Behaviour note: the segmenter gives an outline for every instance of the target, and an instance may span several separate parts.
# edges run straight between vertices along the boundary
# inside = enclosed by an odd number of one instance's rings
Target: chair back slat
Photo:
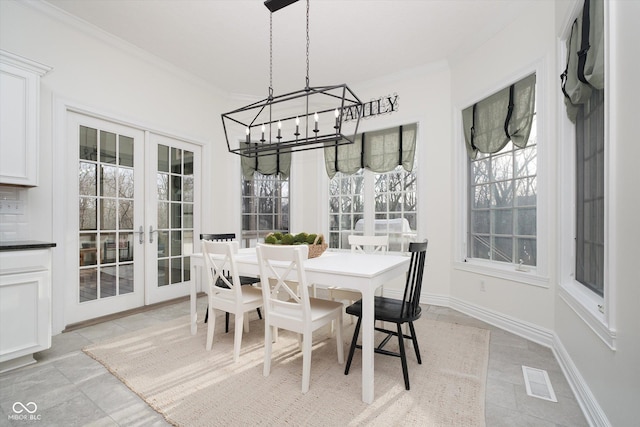
[[[419,307],[422,283],[428,240],[422,242],[412,242],[409,246],[409,251],[411,258],[409,268],[407,274],[402,307],[402,313],[406,313],[410,317],[415,315]]]
[[[349,235],[348,240],[351,247],[351,252],[368,253],[385,253],[388,249],[388,235],[369,236],[359,235]]]
[[[265,245],[259,244],[256,248],[258,259],[264,303],[265,316],[270,319],[269,323],[273,324],[279,319],[285,322],[297,321],[301,323],[305,321],[310,321],[311,316],[309,294],[304,267],[304,263],[308,256],[308,245],[289,246],[285,245]],[[283,294],[286,299],[282,299]],[[296,286],[292,286],[295,282]]]

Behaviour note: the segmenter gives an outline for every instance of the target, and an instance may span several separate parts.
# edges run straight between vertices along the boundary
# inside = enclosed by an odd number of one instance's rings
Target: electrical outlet
[[[0,200],[0,214],[11,215],[24,215],[24,204],[22,200],[10,200],[4,199],[6,200]]]
[[[482,280],[480,282],[480,291],[485,292],[486,292],[485,282],[486,281]]]

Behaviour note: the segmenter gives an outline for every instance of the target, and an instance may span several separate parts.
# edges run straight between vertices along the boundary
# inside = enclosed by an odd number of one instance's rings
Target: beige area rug
[[[273,347],[273,358],[270,377],[263,377],[264,327],[254,311],[250,331],[244,334],[240,359],[237,364],[233,364],[233,329],[224,335],[224,317],[218,317],[212,352],[205,351],[206,325],[199,322],[197,335],[191,336],[187,317],[178,319],[89,346],[83,350],[98,361],[174,425],[187,427],[198,426],[283,425],[336,426],[341,425],[484,426],[485,385],[488,361],[489,331],[476,328],[422,318],[416,324],[423,364],[417,364],[413,349],[408,347],[408,362],[411,390],[405,391],[400,360],[394,357],[375,355],[375,402],[369,406],[361,401],[361,353],[357,349],[349,376],[344,376],[344,365],[338,365],[334,340],[321,330],[314,335],[310,389],[304,396],[301,392],[302,358],[296,335],[281,330],[279,340]],[[345,360],[354,326],[345,322]]]

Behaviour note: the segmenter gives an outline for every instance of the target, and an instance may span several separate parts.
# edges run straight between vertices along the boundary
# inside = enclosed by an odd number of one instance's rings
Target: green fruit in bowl
[[[284,235],[283,235],[281,240],[283,245],[292,245],[295,241],[295,240],[294,236],[288,233]]]

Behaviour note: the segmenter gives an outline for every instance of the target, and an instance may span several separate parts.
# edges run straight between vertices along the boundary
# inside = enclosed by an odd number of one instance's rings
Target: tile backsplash
[[[22,214],[6,214],[0,213],[0,241],[4,241],[23,240],[28,238],[28,223],[27,189],[17,187],[0,185],[0,200],[22,201],[24,208]]]

